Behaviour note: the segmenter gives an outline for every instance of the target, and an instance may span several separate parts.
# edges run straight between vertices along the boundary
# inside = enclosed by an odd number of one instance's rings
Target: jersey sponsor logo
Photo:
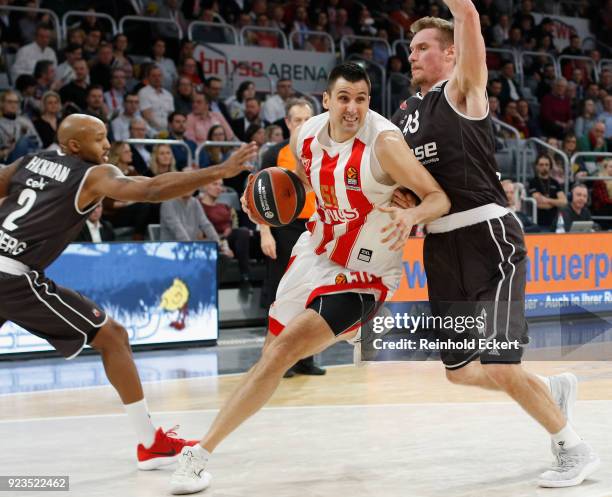
[[[437,142],[430,142],[414,148],[413,152],[414,152],[416,158],[424,165],[434,162],[439,162],[437,147]]]
[[[339,273],[335,278],[335,284],[338,285],[347,284],[348,280],[346,275],[342,273]]]
[[[42,191],[47,186],[48,182],[47,182],[42,178],[36,179],[32,178],[28,178],[26,181],[26,186],[28,186],[34,189],[39,189]]]
[[[356,209],[342,209],[325,207],[320,210],[322,214],[322,221],[326,224],[334,224],[341,223],[354,220],[359,218],[361,213]]]
[[[35,173],[63,183],[68,177],[70,173],[70,169],[67,167],[57,163],[38,157],[33,157],[25,167],[29,170]]]
[[[373,253],[373,251],[368,249],[362,248],[359,252],[357,259],[361,261],[369,263],[371,260]]]
[[[359,186],[359,182],[358,171],[355,167],[351,166],[346,169],[345,174],[345,178],[346,188],[352,190],[360,190]]]

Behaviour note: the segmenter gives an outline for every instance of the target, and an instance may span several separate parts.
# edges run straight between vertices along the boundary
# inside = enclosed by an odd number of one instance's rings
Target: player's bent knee
[[[505,389],[510,388],[518,381],[522,380],[521,370],[514,364],[500,364],[497,363],[493,364],[483,364],[483,368],[486,373],[496,384]]]
[[[101,327],[91,345],[94,348],[100,351],[107,350],[112,350],[129,348],[129,336],[126,329],[114,320],[109,319],[108,322]]]

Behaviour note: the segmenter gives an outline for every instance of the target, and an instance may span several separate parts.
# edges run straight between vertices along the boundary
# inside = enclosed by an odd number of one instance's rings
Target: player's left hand
[[[382,234],[389,233],[382,240],[383,243],[392,242],[391,250],[398,251],[403,248],[410,234],[415,221],[412,213],[412,209],[406,209],[395,207],[377,207],[378,210],[389,214],[391,218],[391,222],[380,230]]]

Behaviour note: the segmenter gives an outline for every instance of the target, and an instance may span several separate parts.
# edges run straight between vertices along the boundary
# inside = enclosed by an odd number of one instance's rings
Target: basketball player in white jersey
[[[451,199],[452,208],[448,215],[429,225],[424,247],[424,259],[432,310],[444,308],[447,302],[461,302],[479,305],[491,304],[486,338],[528,344],[524,301],[527,258],[521,225],[508,209],[497,174],[494,144],[486,94],[487,77],[486,54],[478,13],[471,0],[444,0],[454,18],[454,25],[440,18],[423,18],[413,24],[410,60],[414,84],[420,86],[420,92],[405,101],[392,119],[402,130],[406,141]],[[551,470],[541,474],[537,484],[546,487],[576,486],[597,469],[600,460],[590,447],[580,439],[570,424],[570,412],[576,396],[576,379],[571,373],[543,379],[527,372],[520,366],[524,347],[511,347],[505,350],[493,350],[441,353],[448,379],[453,383],[505,391],[551,434],[551,444],[556,460]],[[401,195],[396,195],[397,204],[409,207]]]
[[[400,279],[402,249],[413,225],[433,220],[448,212],[450,206],[447,196],[410,151],[397,127],[369,108],[371,85],[366,72],[354,63],[343,63],[332,70],[323,99],[324,106],[329,112],[309,119],[292,137],[291,146],[298,160],[298,173],[305,185],[316,193],[317,209],[294,248],[288,269],[279,285],[277,299],[270,309],[269,332],[261,357],[223,407],[200,444],[182,452],[178,467],[171,480],[171,491],[176,494],[197,492],[207,488],[211,476],[205,471],[208,458],[221,441],[265,404],[276,389],[285,371],[300,359],[320,352],[340,340],[352,338],[362,322],[368,319],[379,303],[395,291]],[[404,210],[389,206],[395,189],[400,185],[412,189],[421,200],[419,207]]]

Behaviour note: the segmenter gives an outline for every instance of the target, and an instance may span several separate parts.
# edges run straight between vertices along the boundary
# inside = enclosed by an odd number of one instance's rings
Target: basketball
[[[286,169],[278,167],[271,167],[263,170],[249,177],[248,183],[245,193],[246,202],[252,218],[261,224],[277,227],[291,223],[303,209],[305,202],[305,190],[303,184],[296,174]]]

